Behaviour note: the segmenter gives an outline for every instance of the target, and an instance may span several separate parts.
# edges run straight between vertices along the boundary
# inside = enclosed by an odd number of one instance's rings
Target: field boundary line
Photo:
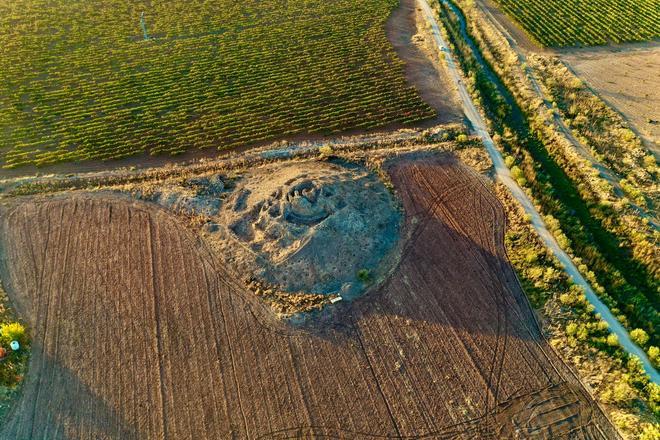
[[[163,362],[162,347],[159,303],[158,298],[158,290],[156,271],[154,241],[154,225],[151,217],[148,218],[149,236],[149,248],[151,264],[151,270],[153,278],[153,294],[154,314],[156,337],[156,344],[159,367],[159,389],[161,408],[161,420],[164,438],[168,438],[167,421],[165,403],[165,387],[163,382],[164,372],[163,374],[164,367]]]

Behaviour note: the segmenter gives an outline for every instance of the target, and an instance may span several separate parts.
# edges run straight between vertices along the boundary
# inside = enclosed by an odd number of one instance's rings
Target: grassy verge
[[[476,101],[484,110],[495,133],[494,138],[507,157],[507,163],[520,185],[526,188],[562,247],[569,252],[583,274],[608,306],[629,329],[641,328],[649,337],[644,345],[648,348],[659,343],[656,329],[660,328],[660,317],[657,311],[659,299],[655,287],[655,280],[644,265],[635,258],[627,240],[612,232],[618,216],[608,205],[598,203],[598,196],[581,180],[578,166],[563,155],[560,146],[550,141],[542,130],[533,128],[536,115],[527,115],[518,104],[510,90],[488,64],[479,62],[480,53],[474,53],[461,34],[457,18],[444,7],[442,18]]]
[[[9,302],[6,294],[0,284],[0,351],[3,355],[0,359],[0,426],[10,410],[12,402],[18,394],[28,365],[29,357],[29,349],[30,343],[29,338],[22,324],[18,323],[15,316],[9,306]],[[22,347],[17,351],[12,351],[10,345],[13,340],[18,341]]]
[[[481,10],[466,0],[456,0],[466,16],[470,37],[478,46],[478,52],[507,88],[502,95],[511,97],[522,111],[535,135],[540,139],[555,162],[561,166],[589,208],[592,215],[601,220],[601,226],[617,238],[635,263],[641,265],[656,285],[660,284],[660,232],[652,226],[643,212],[645,208],[651,213],[658,200],[657,169],[650,161],[651,157],[644,150],[640,139],[630,130],[625,121],[589,90],[557,60],[536,54],[525,56],[517,52],[508,41],[487,18]],[[600,165],[584,157],[577,146],[563,133],[556,117],[561,117],[581,144],[599,161],[624,178],[618,182],[609,180],[612,173],[603,174]],[[555,98],[554,88],[562,89],[568,101],[563,102]],[[538,86],[544,96],[550,96],[550,109],[539,94]],[[569,107],[567,113],[561,107]],[[627,197],[621,197],[621,189]],[[610,166],[613,162],[619,166]]]
[[[660,386],[650,383],[637,358],[630,358],[620,347],[616,338],[609,334],[607,324],[596,314],[584,296],[584,292],[568,278],[557,260],[547,249],[526,219],[524,212],[503,185],[497,184],[495,190],[506,211],[508,220],[505,243],[508,255],[530,300],[541,316],[543,330],[552,345],[569,365],[577,371],[585,384],[591,387],[592,394],[625,437],[648,440],[655,439],[660,429]]]

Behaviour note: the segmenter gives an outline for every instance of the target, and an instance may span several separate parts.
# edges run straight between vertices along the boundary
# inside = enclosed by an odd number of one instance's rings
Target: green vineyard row
[[[652,40],[660,36],[660,0],[497,0],[507,14],[515,18],[539,43],[550,47],[602,45],[612,43],[617,43]]]
[[[0,3],[0,167],[12,168],[27,164],[40,166],[65,161],[117,159],[144,152],[177,154],[193,148],[228,148],[304,133],[335,133],[350,129],[368,129],[391,124],[411,123],[433,117],[435,113],[406,82],[401,61],[396,56],[384,32],[385,22],[398,0],[355,0],[288,2],[273,0],[252,1],[208,0],[152,2],[125,0],[74,2],[66,0],[21,0]],[[150,40],[143,40],[139,17],[144,10]]]

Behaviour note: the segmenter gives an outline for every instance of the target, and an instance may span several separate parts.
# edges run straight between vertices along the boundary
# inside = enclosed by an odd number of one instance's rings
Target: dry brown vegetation
[[[660,386],[649,382],[637,361],[626,358],[615,337],[608,332],[607,324],[595,315],[583,292],[571,283],[557,259],[550,253],[527,220],[524,211],[502,184],[497,184],[495,188],[498,198],[504,205],[508,220],[507,224],[506,245],[510,260],[522,282],[526,293],[541,316],[542,328],[553,347],[567,363],[577,371],[583,382],[590,387],[590,394],[598,401],[626,439],[653,438],[650,433],[659,425],[655,413],[660,407]],[[645,431],[650,437],[640,437]]]
[[[660,157],[660,79],[657,74],[660,69],[660,45],[655,43],[639,47],[610,49],[567,51],[560,54],[561,59],[604,100],[619,111],[637,130],[656,157]]]
[[[562,115],[583,143],[605,164],[625,180],[624,188],[631,197],[643,206],[647,204],[642,196],[650,197],[656,205],[660,200],[660,191],[657,184],[659,172],[654,156],[646,150],[642,143],[621,116],[611,109],[600,99],[558,59],[538,56],[531,56],[530,63],[539,74]]]
[[[536,321],[506,257],[503,242],[504,211],[479,177],[450,156],[408,156],[385,164],[405,208],[406,222],[401,263],[385,284],[352,303],[340,303],[313,324],[298,328],[278,320],[220,259],[178,219],[152,205],[102,193],[16,200],[0,211],[3,276],[20,312],[34,329],[34,354],[25,389],[10,420],[0,429],[1,438],[218,438],[367,437],[508,438],[518,435],[542,438],[617,438],[613,428],[540,334]]]

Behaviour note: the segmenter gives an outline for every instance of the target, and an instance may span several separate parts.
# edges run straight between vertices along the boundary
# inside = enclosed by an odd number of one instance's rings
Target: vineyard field
[[[164,2],[113,0],[74,2],[62,0],[18,0],[0,3],[0,166],[7,169],[29,164],[39,166],[68,161],[119,159],[139,153],[176,154],[192,149],[223,149],[308,133],[330,134],[351,129],[365,129],[416,122],[433,117],[435,112],[406,81],[403,67],[386,36],[384,26],[398,0],[354,0],[287,2],[272,0],[234,2],[230,0],[171,0]],[[143,11],[149,39],[144,39],[139,17]]]
[[[551,47],[589,46],[628,42],[647,41],[660,37],[660,0],[594,0],[590,1],[570,0],[496,0],[505,12],[521,24],[524,29],[543,45]]]

